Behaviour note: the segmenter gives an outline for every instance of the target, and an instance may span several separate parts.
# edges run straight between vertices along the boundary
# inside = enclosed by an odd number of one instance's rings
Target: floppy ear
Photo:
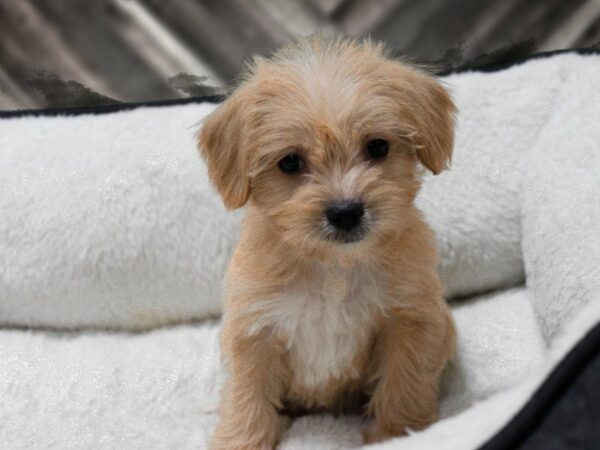
[[[227,100],[205,120],[199,135],[199,149],[207,164],[209,177],[212,183],[220,194],[225,205],[229,209],[241,208],[246,202],[250,194],[250,181],[248,173],[248,156],[244,147],[244,103],[240,93],[236,93]]]
[[[416,129],[415,140],[417,157],[424,166],[436,175],[448,167],[451,161],[454,141],[454,114],[456,109],[447,91],[437,80],[423,73],[408,69],[409,75],[404,77],[405,83],[404,90],[408,98],[404,105],[413,122]]]

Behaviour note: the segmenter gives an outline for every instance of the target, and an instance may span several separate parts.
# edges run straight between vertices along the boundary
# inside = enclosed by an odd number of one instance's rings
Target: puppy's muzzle
[[[326,209],[325,213],[328,223],[334,230],[331,237],[342,242],[354,242],[360,240],[364,235],[365,230],[364,223],[365,209],[362,202],[354,200],[349,200],[331,203]]]

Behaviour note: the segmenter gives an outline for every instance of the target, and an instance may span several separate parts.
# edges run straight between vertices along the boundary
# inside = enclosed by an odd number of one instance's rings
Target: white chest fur
[[[359,375],[350,372],[352,363],[361,346],[365,345],[372,329],[374,313],[378,308],[383,308],[383,300],[378,288],[379,284],[376,275],[363,267],[355,267],[351,269],[325,269],[311,283],[301,286],[297,286],[262,304],[260,317],[253,330],[270,327],[286,338],[291,365],[296,381],[307,387],[315,388],[330,380],[346,376]]]

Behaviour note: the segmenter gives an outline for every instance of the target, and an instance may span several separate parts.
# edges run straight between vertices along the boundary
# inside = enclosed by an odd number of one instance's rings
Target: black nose
[[[326,217],[331,225],[340,230],[349,231],[355,228],[360,222],[364,214],[364,207],[362,203],[357,201],[345,201],[341,202],[337,202],[330,205],[326,210]]]

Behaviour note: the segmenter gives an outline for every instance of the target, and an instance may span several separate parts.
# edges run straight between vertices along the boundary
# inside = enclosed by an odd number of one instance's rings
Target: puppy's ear
[[[405,80],[404,93],[408,98],[403,102],[416,129],[415,140],[417,157],[424,166],[436,175],[448,167],[451,161],[454,141],[454,116],[456,109],[447,91],[437,80],[423,73],[405,68],[405,77],[400,77]]]
[[[199,149],[207,164],[209,177],[211,181],[221,196],[225,206],[229,209],[236,209],[242,207],[246,202],[250,194],[250,180],[248,174],[248,156],[244,147],[245,114],[244,109],[243,93],[237,91],[205,120],[199,135]]]

